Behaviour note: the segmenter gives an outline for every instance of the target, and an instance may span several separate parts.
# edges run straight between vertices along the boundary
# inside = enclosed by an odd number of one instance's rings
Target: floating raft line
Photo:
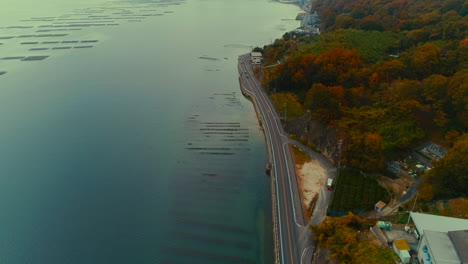
[[[30,57],[26,57],[22,59],[20,60],[22,61],[36,61],[43,60],[49,57],[50,56],[28,56]]]

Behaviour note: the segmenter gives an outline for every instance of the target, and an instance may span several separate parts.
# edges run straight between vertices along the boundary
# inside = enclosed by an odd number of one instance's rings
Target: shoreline
[[[317,192],[310,202],[311,208],[310,207],[311,216],[304,217],[303,210],[304,206],[303,199],[303,192],[300,186],[301,179],[298,173],[298,163],[293,161],[293,171],[294,177],[290,177],[289,181],[293,181],[297,186],[297,190],[290,193],[291,197],[292,209],[297,208],[298,219],[303,224],[295,223],[297,226],[297,231],[291,230],[287,232],[300,232],[302,235],[293,242],[298,243],[299,251],[298,259],[304,260],[312,260],[313,250],[307,250],[313,247],[312,234],[302,233],[305,231],[310,233],[308,226],[312,224],[316,225],[320,223],[326,214],[329,202],[331,199],[331,193],[325,190],[324,184],[315,185]],[[247,62],[245,59],[246,54],[238,56],[238,71],[240,75],[238,78],[240,89],[245,98],[253,103],[256,115],[264,136],[267,147],[268,161],[271,164],[273,157],[271,141],[267,135],[264,122],[268,121],[260,114],[265,111],[260,109],[258,99],[254,91],[250,91],[244,84],[249,84],[249,78],[255,78],[256,86],[259,86],[258,79],[251,74],[253,76],[244,76],[244,70],[241,70]],[[271,192],[274,252],[275,263],[280,263],[280,248],[283,255],[284,254],[283,241],[280,235],[283,233],[282,228],[284,224],[279,217],[286,217],[278,210],[282,208],[277,200],[280,196],[277,192],[281,193],[281,189],[277,190],[279,183],[276,178],[276,173],[272,173],[270,177],[270,184]],[[283,144],[294,145],[306,153],[310,159],[323,169],[324,173],[321,177],[329,178],[336,179],[336,168],[323,156],[306,147],[288,137]],[[291,150],[291,160],[294,159],[294,154]],[[244,57],[244,61],[240,62],[242,57]],[[296,213],[293,213],[295,219]],[[251,71],[250,67],[247,71]],[[314,178],[312,181],[318,179]],[[289,187],[291,189],[291,182]]]
[[[270,174],[269,176],[270,180],[271,204],[272,204],[273,240],[274,258],[276,264],[280,263],[279,258],[279,252],[278,247],[279,243],[278,238],[278,224],[276,220],[277,218],[276,198],[275,177]],[[270,141],[268,137],[267,137],[265,133],[265,128],[261,116],[259,112],[258,105],[256,101],[253,97],[251,93],[243,86],[241,79],[241,75],[240,75],[238,79],[241,92],[249,101],[251,101],[254,107],[258,122],[263,133],[262,133],[265,139],[266,147],[267,145],[268,164],[272,164],[272,153],[270,145]],[[242,70],[241,72],[238,62],[238,72],[242,75]]]

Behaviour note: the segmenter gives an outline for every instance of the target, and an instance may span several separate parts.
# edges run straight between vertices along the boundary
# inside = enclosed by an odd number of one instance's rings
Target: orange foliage
[[[383,140],[381,136],[377,133],[367,133],[365,136],[364,140],[364,144],[365,144],[367,148],[373,151],[382,150],[383,148]]]
[[[347,50],[340,48],[334,48],[336,49],[331,49],[317,56],[315,63],[320,66],[321,71],[324,76],[328,77],[329,80],[333,80],[336,79],[340,82],[345,79],[345,74],[353,69],[356,69],[362,66],[362,61],[358,54],[357,50]]]
[[[420,75],[425,76],[429,75],[430,73],[434,72],[435,67],[437,67],[440,62],[439,53],[440,55],[440,48],[431,43],[427,43],[417,48],[414,52],[412,61],[414,68],[414,70],[420,73]]]
[[[376,72],[375,72],[370,76],[369,81],[369,87],[374,88],[378,84],[379,78],[379,74]]]
[[[459,44],[460,47],[467,47],[468,45],[468,38],[464,38],[466,39],[461,40]]]

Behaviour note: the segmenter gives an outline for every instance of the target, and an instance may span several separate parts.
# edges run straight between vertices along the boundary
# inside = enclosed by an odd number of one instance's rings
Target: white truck
[[[328,190],[332,190],[333,180],[334,179],[328,178],[327,181],[327,188]]]

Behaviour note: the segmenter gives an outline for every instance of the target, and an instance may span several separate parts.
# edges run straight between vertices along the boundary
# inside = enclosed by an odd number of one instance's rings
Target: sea
[[[299,25],[294,19],[300,10],[298,6],[263,0],[135,0],[123,1],[83,0],[1,0],[0,5],[0,264],[27,264],[157,263],[166,264],[203,263],[273,263],[273,254],[270,179],[264,172],[267,157],[265,141],[252,104],[240,93],[237,66],[238,56],[249,52],[256,46],[263,47]]]

